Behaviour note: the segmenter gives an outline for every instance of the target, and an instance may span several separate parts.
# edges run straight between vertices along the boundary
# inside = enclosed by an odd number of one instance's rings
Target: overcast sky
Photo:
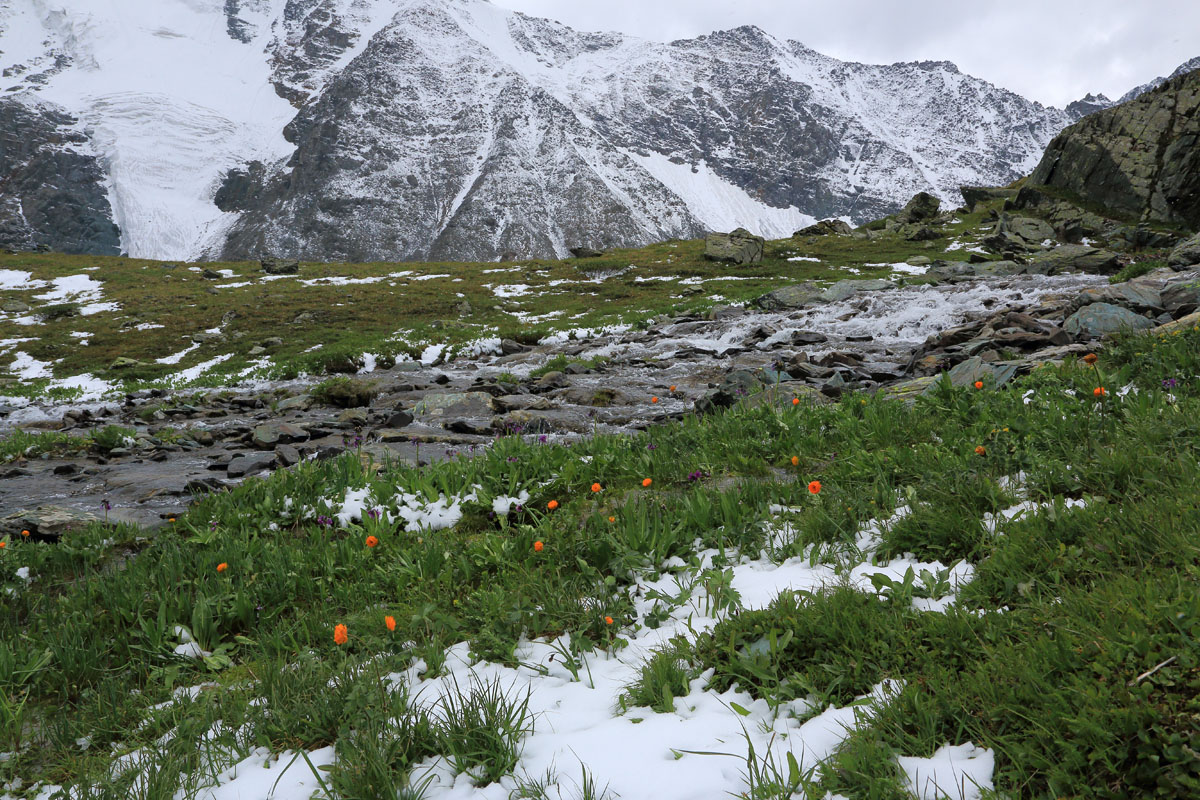
[[[1155,77],[1168,75],[1180,64],[1200,54],[1200,0],[873,0],[527,0],[494,0],[497,5],[556,20],[582,31],[615,30],[665,42],[753,23],[780,39],[795,39],[818,51],[841,59],[875,63],[917,60],[947,60],[955,62],[961,70],[1038,101],[1060,107],[1093,91],[1115,98]]]

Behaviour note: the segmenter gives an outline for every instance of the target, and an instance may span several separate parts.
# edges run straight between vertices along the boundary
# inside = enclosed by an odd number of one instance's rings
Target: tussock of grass
[[[723,554],[689,574],[724,620],[710,633],[650,661],[630,691],[630,703],[667,711],[689,678],[711,668],[714,688],[736,685],[769,701],[847,702],[887,677],[903,687],[813,778],[850,796],[896,797],[895,755],[930,755],[940,744],[970,741],[996,751],[998,791],[1021,795],[1188,796],[1197,792],[1200,647],[1197,643],[1200,500],[1200,331],[1119,339],[1103,353],[1097,369],[1076,362],[1042,368],[1009,390],[940,389],[914,406],[858,395],[830,407],[750,408],[664,425],[635,437],[599,436],[566,448],[506,436],[490,448],[419,469],[398,463],[377,474],[356,458],[306,464],[201,500],[172,528],[146,543],[128,529],[89,528],[58,544],[10,541],[0,555],[0,587],[12,588],[0,632],[0,747],[19,754],[0,765],[0,777],[103,783],[115,744],[122,753],[146,747],[173,729],[177,744],[155,751],[156,798],[187,784],[202,757],[228,761],[260,744],[276,751],[333,744],[344,759],[327,778],[346,797],[355,783],[416,794],[410,765],[436,751],[491,781],[513,767],[510,748],[526,727],[519,697],[495,695],[496,687],[462,687],[454,716],[475,702],[476,729],[448,734],[449,713],[378,693],[381,674],[402,671],[416,655],[436,674],[446,646],[465,640],[479,657],[512,664],[519,639],[570,633],[573,651],[621,646],[620,629],[634,621],[629,576],[676,556],[688,562],[698,542]],[[883,531],[882,553],[914,552],[947,565],[969,558],[978,572],[946,614],[914,611],[912,597],[941,594],[936,576],[895,583],[882,598],[843,588],[815,594],[785,593],[764,610],[741,610],[726,569],[737,553],[816,557],[853,547],[855,531],[904,504],[914,512]],[[322,526],[350,489],[362,488],[383,504],[398,496],[463,498],[461,521],[451,529],[416,532],[379,519]],[[795,507],[796,542],[767,545],[771,504]],[[1029,502],[1048,505],[989,534],[988,516],[1017,501],[1017,475]],[[196,661],[173,656],[175,625],[185,626],[212,656]],[[216,682],[193,701],[154,711],[177,687]],[[491,514],[492,499],[525,491],[529,499],[506,515]],[[333,643],[333,624],[348,625],[349,643]],[[203,735],[220,718],[224,727],[211,741]],[[825,487],[814,497],[805,487],[814,477]]]

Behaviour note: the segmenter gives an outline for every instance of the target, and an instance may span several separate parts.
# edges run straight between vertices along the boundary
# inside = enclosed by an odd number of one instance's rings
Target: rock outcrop
[[[704,258],[713,261],[746,265],[759,264],[762,260],[765,242],[763,237],[757,236],[742,228],[738,228],[729,233],[710,233],[705,240]]]
[[[1103,208],[1114,216],[1150,220],[1193,229],[1200,228],[1200,72],[1191,72],[1173,79],[1126,104],[1092,114],[1054,137],[1028,183],[1048,186]]]

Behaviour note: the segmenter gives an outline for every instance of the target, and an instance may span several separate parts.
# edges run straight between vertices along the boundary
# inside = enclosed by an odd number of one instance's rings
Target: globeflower
[[[1098,398],[1102,397],[1108,393],[1104,387],[1096,387],[1093,392],[1094,396]]]
[[[374,535],[370,535],[366,537],[365,543],[368,548],[372,548],[376,547],[379,541]]]
[[[1098,356],[1094,353],[1087,353],[1083,358],[1084,363],[1091,365],[1095,364],[1098,360]]]
[[[394,632],[396,626],[396,622],[394,617],[390,615],[385,616],[384,622],[387,629]]]
[[[544,543],[539,540],[534,543],[533,547],[535,552],[542,552],[544,548]]]
[[[614,622],[612,617],[607,615],[604,619],[606,624],[611,626]]]
[[[645,488],[649,488],[652,484],[652,478],[645,478],[642,482],[642,486]]]
[[[222,573],[228,568],[228,564],[226,562],[222,562],[217,565],[216,570],[218,573]]]
[[[975,453],[980,456],[985,455],[986,451],[984,446],[980,445],[975,448]]]
[[[822,486],[820,482],[816,480],[813,481],[808,484],[808,490],[811,494],[815,495],[820,493]]]
[[[982,389],[984,385],[982,381],[975,381],[974,385],[976,389]]]
[[[348,633],[347,626],[343,624],[337,624],[334,629],[334,640],[337,645],[344,645],[348,640]]]
[[[592,484],[591,489],[592,493],[598,493],[602,491],[602,487],[600,483],[597,482]]]
[[[552,500],[547,503],[547,508],[552,511],[556,509],[559,505],[558,500]]]
[[[799,464],[799,460],[798,456],[792,456],[790,460],[792,465],[794,466],[798,466]]]

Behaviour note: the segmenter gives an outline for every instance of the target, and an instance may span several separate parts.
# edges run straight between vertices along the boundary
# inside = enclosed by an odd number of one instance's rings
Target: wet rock
[[[699,413],[710,413],[718,409],[731,407],[739,400],[749,395],[751,390],[760,385],[759,377],[754,373],[747,370],[737,370],[727,375],[718,387],[702,395],[695,403],[695,410]]]
[[[201,495],[216,491],[222,491],[228,486],[218,478],[197,478],[188,481],[184,487],[184,493],[191,495]]]
[[[277,404],[276,408],[279,412],[283,413],[295,411],[300,412],[304,412],[310,410],[316,402],[314,398],[308,394],[301,394],[295,396],[283,399]]]
[[[906,259],[906,264],[912,266],[928,266],[933,263],[932,259],[926,256],[917,255]]]
[[[251,444],[258,449],[265,450],[273,449],[278,445],[306,441],[309,437],[309,433],[303,428],[287,423],[267,423],[255,427],[252,434]]]
[[[331,406],[342,408],[352,408],[368,406],[377,394],[375,384],[356,379],[338,379],[324,384],[321,388],[319,400]]]
[[[102,520],[98,515],[56,505],[43,505],[31,510],[20,511],[0,519],[0,535],[20,539],[22,530],[29,530],[33,538],[44,541],[56,541],[63,535],[71,531]]]
[[[1200,266],[1200,232],[1190,238],[1183,241],[1172,250],[1168,257],[1168,264],[1172,269],[1182,270],[1194,266]]]
[[[1088,305],[1068,317],[1063,326],[1067,332],[1081,338],[1095,338],[1127,330],[1134,331],[1148,329],[1155,326],[1151,321],[1123,307],[1101,302]]]
[[[301,460],[301,456],[297,448],[289,444],[281,444],[274,449],[277,462],[283,467],[290,467],[296,465]]]
[[[388,428],[402,428],[411,424],[414,420],[413,414],[403,409],[398,409],[390,414],[383,425]]]
[[[235,478],[253,474],[273,468],[276,462],[275,452],[264,453],[260,452],[235,457],[228,464],[226,472],[229,477]]]
[[[979,203],[985,203],[999,200],[1001,201],[1013,198],[1018,194],[1016,189],[993,187],[975,187],[961,186],[960,191],[964,199],[965,208],[972,209]]]
[[[364,427],[368,422],[368,416],[367,411],[363,408],[352,408],[342,411],[336,418],[336,422],[339,426],[346,427]]]
[[[822,292],[815,298],[817,302],[830,303],[843,301],[860,292],[869,291],[881,291],[895,289],[897,285],[890,281],[879,279],[871,279],[867,280],[840,280]]]
[[[19,300],[11,299],[3,302],[0,306],[0,311],[8,313],[26,313],[32,309],[29,305]]]
[[[794,345],[820,344],[828,341],[828,337],[824,334],[812,331],[794,331],[790,337],[790,343]]]
[[[603,251],[588,247],[573,247],[568,250],[573,257],[578,258],[597,258],[606,255]]]
[[[810,304],[820,295],[823,290],[810,281],[779,288],[755,299],[752,304],[765,311],[777,311],[802,308]]]
[[[531,348],[512,339],[502,339],[500,346],[502,355],[512,355],[530,350]]]
[[[443,422],[443,427],[447,430],[455,433],[479,435],[483,436],[489,434],[493,429],[493,422],[489,419],[465,418],[457,418]]]
[[[741,227],[729,233],[712,233],[706,236],[703,257],[707,260],[745,265],[761,264],[765,241],[762,237],[754,235]]]
[[[426,395],[413,409],[414,416],[424,423],[437,422],[454,418],[490,419],[496,409],[493,398],[485,392],[464,392],[462,393],[435,393]]]
[[[972,357],[952,368],[949,372],[945,373],[953,385],[957,387],[972,387],[976,382],[981,381],[989,388],[996,388],[1005,384],[1012,380],[1017,375],[1017,366],[1010,364],[990,364],[977,357]]]
[[[516,410],[548,410],[555,407],[554,403],[544,396],[528,394],[512,394],[495,397],[495,403],[499,410],[504,412]]]
[[[562,396],[563,400],[575,405],[606,408],[618,405],[628,405],[632,402],[630,396],[618,389],[607,387],[574,386],[569,388]]]
[[[564,387],[567,383],[565,375],[560,371],[552,371],[543,375],[537,379],[533,386],[534,391],[543,392]]]
[[[1073,299],[1067,308],[1069,314],[1087,305],[1099,302],[1117,305],[1139,312],[1149,311],[1160,314],[1163,310],[1163,301],[1158,290],[1150,286],[1126,282],[1118,284],[1086,289]]]
[[[1153,329],[1153,333],[1158,334],[1167,335],[1193,329],[1200,325],[1200,311],[1195,311],[1171,322],[1160,325]]]
[[[1028,271],[1032,274],[1054,275],[1067,271],[1078,271],[1096,274],[1113,274],[1121,268],[1116,254],[1106,250],[1085,245],[1063,245],[1035,256],[1028,262]]]
[[[1192,312],[1200,303],[1200,273],[1191,273],[1185,279],[1170,283],[1163,288],[1160,297],[1162,305],[1166,310],[1174,315]]]

